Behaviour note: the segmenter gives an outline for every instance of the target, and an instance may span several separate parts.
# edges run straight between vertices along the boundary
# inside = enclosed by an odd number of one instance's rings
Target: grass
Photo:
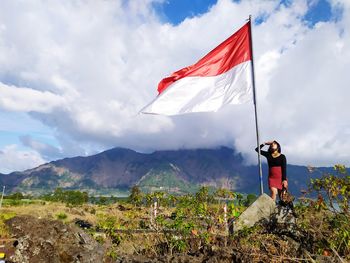
[[[56,214],[56,218],[60,220],[64,220],[67,219],[67,215],[63,212],[58,212],[60,213]]]
[[[136,208],[130,204],[123,204],[125,211],[120,211],[117,204],[107,205],[102,205],[85,204],[80,206],[70,207],[62,203],[56,202],[47,202],[38,201],[29,204],[27,203],[23,203],[15,206],[3,205],[0,211],[0,219],[6,220],[16,215],[31,215],[38,218],[49,219],[63,219],[67,222],[72,222],[76,219],[84,220],[96,225],[102,216],[116,217],[119,225],[125,228],[138,228],[139,222],[142,218],[147,218],[149,215],[149,208]]]
[[[0,238],[9,238],[10,236],[9,230],[7,228],[5,224],[5,221],[10,219],[17,215],[13,212],[1,212],[0,215]]]

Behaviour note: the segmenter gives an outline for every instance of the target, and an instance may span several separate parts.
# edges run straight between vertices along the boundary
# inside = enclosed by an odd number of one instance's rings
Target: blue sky
[[[32,118],[25,113],[0,112],[0,148],[8,144],[16,144],[21,145],[20,137],[30,135],[39,140],[48,143],[53,144],[57,144],[57,142],[54,138],[52,129],[46,126],[42,123]]]
[[[250,109],[234,109],[215,114],[186,116],[182,118],[163,118],[135,117],[137,111],[156,95],[156,86],[159,80],[171,72],[196,61],[237,29],[251,13],[255,19],[254,38],[258,81],[261,87],[262,111],[262,137],[280,136],[287,149],[292,150],[297,141],[298,147],[291,155],[292,162],[301,164],[305,162],[329,165],[328,159],[337,152],[336,146],[345,147],[348,143],[349,128],[346,121],[335,125],[334,131],[326,131],[321,123],[311,121],[311,115],[320,112],[329,123],[337,122],[331,109],[325,114],[320,106],[332,102],[347,112],[339,96],[331,100],[325,95],[306,113],[302,112],[305,102],[291,103],[278,89],[281,83],[294,87],[307,82],[310,87],[303,87],[302,94],[314,94],[315,87],[322,86],[325,93],[328,84],[344,79],[338,75],[346,65],[347,43],[345,38],[336,39],[341,31],[347,33],[349,7],[346,0],[341,0],[336,4],[327,0],[267,1],[194,0],[136,1],[110,1],[73,4],[69,1],[50,3],[43,0],[18,6],[12,1],[0,1],[0,173],[32,167],[42,162],[70,156],[91,154],[116,146],[126,147],[142,151],[198,147],[213,147],[223,145],[235,147],[249,159],[253,156],[245,145],[255,143],[250,121],[238,116]],[[320,65],[316,58],[335,63],[334,75],[321,74],[310,81],[297,68],[288,67],[296,57],[304,57],[298,65],[313,68]],[[264,102],[273,94],[278,95],[283,105],[288,105],[294,112],[289,114],[289,123],[280,121],[278,116],[273,124],[269,123],[272,107]],[[312,148],[308,154],[304,149],[308,147],[308,141],[317,141],[319,129],[323,129],[324,143]],[[240,125],[228,125],[226,114],[239,118]],[[339,154],[331,162],[347,160],[349,155]],[[330,48],[334,54],[340,49],[342,55],[326,57]],[[303,135],[300,126],[309,128],[312,133]],[[6,156],[19,156],[12,164]],[[320,68],[315,75],[327,71]],[[265,60],[275,61],[265,66]],[[332,41],[326,37],[334,33]],[[299,136],[304,136],[302,141],[298,141]],[[222,127],[218,132],[214,126]],[[292,129],[293,133],[281,127]],[[312,98],[305,103],[312,103]]]
[[[164,20],[175,25],[180,23],[187,18],[189,18],[200,15],[207,12],[211,7],[217,3],[217,0],[190,0],[192,1],[184,0],[166,0],[166,1],[159,3],[154,4],[155,9],[161,16]],[[310,7],[304,18],[306,22],[312,26],[318,22],[323,21],[329,21],[333,19],[337,19],[340,13],[333,11],[329,1],[325,0],[310,1]],[[289,0],[284,0],[280,2],[285,5],[289,5],[294,2]],[[234,2],[240,2],[239,0]]]
[[[189,1],[185,0],[176,0],[174,1],[168,0],[160,3],[154,3],[155,10],[167,21],[175,25],[180,23],[187,18],[189,18],[200,15],[207,12],[211,6],[213,6],[218,1],[214,0],[193,0]]]

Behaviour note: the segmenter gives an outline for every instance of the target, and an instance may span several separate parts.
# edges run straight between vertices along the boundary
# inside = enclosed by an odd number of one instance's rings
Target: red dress
[[[270,167],[269,169],[268,184],[270,188],[272,187],[276,188],[280,190],[282,189],[282,167],[280,166],[273,166],[275,167]]]

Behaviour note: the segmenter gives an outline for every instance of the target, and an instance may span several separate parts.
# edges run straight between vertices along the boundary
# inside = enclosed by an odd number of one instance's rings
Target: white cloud
[[[45,161],[40,155],[40,154],[35,151],[29,150],[23,150],[19,149],[17,145],[6,145],[0,152],[0,173],[9,173],[13,171],[24,170],[35,167],[41,164],[45,163]]]
[[[259,99],[260,132],[262,140],[276,139],[281,142],[290,163],[331,165],[337,162],[350,164],[349,125],[346,114],[350,110],[346,99],[350,95],[346,85],[350,80],[345,71],[349,66],[350,43],[348,30],[350,7],[338,0],[333,2],[334,6],[344,8],[343,17],[336,22],[321,23],[310,29],[302,18],[309,8],[306,0],[298,0],[287,6],[280,5],[278,1],[242,1],[238,3],[227,0],[221,0],[204,15],[187,19],[177,26],[162,23],[152,8],[152,0],[137,1],[34,1],[18,2],[9,0],[0,2],[0,73],[1,89],[0,108],[8,110],[30,112],[30,116],[53,128],[62,153],[67,156],[90,153],[115,146],[129,147],[140,151],[198,147],[211,147],[221,145],[234,146],[245,155],[248,161],[255,162],[255,136],[253,105],[232,106],[216,114],[199,114],[170,118],[159,116],[137,115],[138,111],[156,96],[156,87],[159,80],[173,71],[193,63],[236,30],[251,13],[255,17],[264,17],[263,23],[253,27],[257,86]]]
[[[64,105],[64,100],[63,98],[48,91],[38,91],[33,89],[6,85],[0,82],[0,106],[3,110],[12,111],[19,111],[28,112],[33,111],[46,113],[50,113],[54,108],[59,107]]]
[[[350,146],[349,132],[350,124],[347,115],[350,109],[347,100],[350,96],[350,92],[345,86],[350,80],[350,76],[345,72],[350,65],[350,51],[349,46],[350,42],[348,29],[340,23],[318,23],[312,30],[308,30],[296,44],[281,55],[279,59],[278,66],[270,75],[269,90],[267,95],[260,108],[266,109],[262,114],[265,121],[263,125],[264,136],[281,138],[286,150],[291,153],[292,161],[301,164],[310,163],[320,165],[330,165],[335,162],[350,164],[350,155],[346,153]],[[345,13],[349,14],[349,8]]]

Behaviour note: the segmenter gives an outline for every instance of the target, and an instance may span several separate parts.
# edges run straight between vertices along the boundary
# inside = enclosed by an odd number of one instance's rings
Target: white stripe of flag
[[[253,100],[252,92],[253,88],[252,75],[250,41],[250,20],[234,34],[214,49],[196,63],[175,72],[170,76],[162,80],[158,86],[158,96],[148,105],[141,110],[142,113],[152,114],[173,115],[196,112],[215,112],[229,104],[240,104]]]

